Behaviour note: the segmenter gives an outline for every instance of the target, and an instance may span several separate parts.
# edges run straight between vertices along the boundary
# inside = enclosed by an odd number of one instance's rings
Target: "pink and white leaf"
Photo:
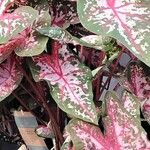
[[[108,92],[106,96],[106,103],[107,113],[110,118],[110,119],[112,122],[113,127],[119,146],[120,144],[120,149],[141,149],[146,150],[150,149],[150,143],[147,138],[147,134],[146,133],[142,127],[134,117],[126,110],[123,107],[119,101],[118,97],[114,93],[110,92]]]
[[[12,91],[16,89],[21,81],[23,75],[22,74],[19,69],[18,69],[16,65],[17,65],[17,63],[15,59],[14,60],[14,56],[11,57],[7,59],[7,60],[0,64],[0,94],[1,92],[0,97],[0,101],[4,100],[4,99],[12,93]]]
[[[11,39],[20,33],[25,29],[31,25],[32,25],[32,24],[37,17],[38,15],[38,11],[37,11],[32,8],[28,6],[24,6],[17,8],[14,12],[10,13],[4,13],[0,15],[0,44],[2,44],[6,43]]]
[[[58,42],[54,41],[52,48],[53,52],[52,55],[47,54],[38,56],[33,58],[33,60],[35,64],[35,66],[39,68],[39,71],[35,70],[36,69],[30,69],[34,72],[33,75],[36,80],[46,80],[51,88],[52,88],[51,93],[53,97],[57,103],[60,108],[70,115],[84,120],[92,123],[97,124],[97,116],[95,107],[93,101],[93,96],[92,92],[91,79],[92,75],[90,70],[82,64],[79,61],[73,54],[69,52],[69,50],[66,44],[62,44]],[[32,68],[32,64],[31,67]]]
[[[145,75],[143,68],[141,65],[135,62],[131,63],[130,63],[127,70],[127,74],[128,80],[130,84],[130,85],[132,88],[132,90],[134,93],[141,101],[146,99],[150,100],[150,79],[149,77]]]
[[[134,95],[129,92],[125,90],[123,93],[122,98],[123,107],[134,117],[139,121],[140,121],[140,102],[139,101]]]
[[[95,126],[86,122],[80,121],[82,120],[72,119],[66,127],[67,132],[71,133],[70,134],[71,140],[72,140],[74,149],[81,150],[92,150],[90,149],[97,150],[109,150],[109,145],[107,145],[103,135],[101,131],[98,126]]]
[[[17,38],[12,40],[5,44],[0,45],[0,63],[1,63],[7,58],[8,58],[11,53],[16,49],[20,48],[22,45],[24,41],[24,38],[20,37],[21,38]]]
[[[116,39],[129,49],[132,53],[142,61],[149,66],[150,66],[150,50],[149,52],[150,46],[150,42],[148,38],[146,38],[150,36],[150,24],[149,26],[150,18],[150,3],[142,1],[143,2],[139,2],[136,0],[84,0],[78,0],[77,2],[78,10],[78,14],[81,22],[85,28],[92,32],[100,35],[104,35],[112,37]]]

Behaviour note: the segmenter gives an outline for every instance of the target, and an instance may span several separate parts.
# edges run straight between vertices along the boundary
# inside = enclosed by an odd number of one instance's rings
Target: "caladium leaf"
[[[58,0],[52,0],[51,3],[51,7],[50,11],[51,9],[52,19],[52,26],[54,27],[58,27],[67,28],[70,24],[74,24],[79,23],[79,21],[76,8],[76,2],[69,2],[68,0],[66,1],[62,0],[56,1]]]
[[[23,75],[22,74],[19,69],[18,69],[16,65],[17,65],[17,63],[15,59],[14,60],[14,56],[11,57],[7,59],[7,60],[0,64],[0,94],[1,92],[0,97],[0,101],[4,100],[4,99],[12,93],[12,91],[16,89],[21,81]]]
[[[22,57],[27,56],[34,56],[38,55],[42,53],[46,47],[46,45],[48,41],[48,37],[41,35],[37,32],[33,30],[28,30],[30,31],[24,31],[25,35],[24,36],[24,42],[21,47],[17,48],[15,51],[15,52],[17,55]]]
[[[91,32],[102,35],[110,36],[116,39],[122,43],[124,45],[136,56],[142,61],[149,66],[150,66],[150,50],[149,52],[150,47],[149,34],[150,28],[149,24],[150,20],[150,3],[148,2],[137,2],[137,0],[84,0],[79,0],[77,1],[78,7],[78,13],[80,20],[84,27],[91,31]]]
[[[61,150],[73,150],[73,148],[71,138],[72,137],[68,136],[67,137],[64,142],[62,146],[61,145]]]
[[[43,35],[47,36],[55,40],[62,41],[66,43],[71,43],[75,45],[82,45],[88,47],[92,47],[97,48],[99,47],[96,47],[92,44],[94,43],[89,43],[88,41],[80,39],[76,37],[71,35],[68,31],[58,27],[44,27],[42,28],[40,27],[36,29],[37,31]]]
[[[22,43],[23,43],[24,39],[20,37],[21,38],[17,38],[12,40],[5,44],[0,45],[0,63],[2,63],[7,57],[8,59],[8,57],[12,52],[14,50],[21,47]]]
[[[16,51],[15,51],[18,56],[34,56],[38,55],[42,53],[46,47],[46,45],[48,41],[49,38],[43,35],[39,34],[36,30],[36,28],[41,28],[45,27],[50,26],[51,22],[51,18],[48,11],[47,12],[47,8],[43,7],[45,6],[45,3],[44,3],[40,5],[36,8],[39,10],[39,15],[35,21],[33,27],[30,27],[25,30],[22,34],[24,37],[24,45],[20,48],[16,49]]]
[[[59,107],[70,115],[84,120],[90,122],[97,124],[98,120],[97,119],[96,110],[93,102],[93,98],[91,82],[92,75],[90,70],[79,62],[77,58],[72,54],[68,51],[68,48],[66,44],[62,44],[58,42],[54,42],[52,49],[53,51],[52,55],[45,54],[45,55],[38,56],[33,58],[33,60],[36,66],[39,67],[39,71],[35,70],[36,69],[31,69],[32,72],[34,77],[37,81],[41,79],[46,80],[50,86],[52,88],[51,93],[53,97],[57,103]]]
[[[106,44],[110,42],[111,40],[111,38],[110,37],[106,37],[99,35],[88,35],[90,36],[85,36],[81,38],[81,39],[87,43],[89,43],[93,48],[101,50],[105,50]]]
[[[133,62],[129,64],[127,68],[126,74],[128,79],[128,81],[134,94],[140,99],[142,100],[149,99],[150,101],[150,78],[147,76],[146,75],[144,72],[143,67],[139,64],[135,62]]]
[[[150,125],[150,100],[146,100],[142,106],[142,112],[145,118],[148,122]]]
[[[14,12],[10,13],[4,13],[0,14],[0,44],[6,43],[7,42],[12,38],[16,36],[17,34],[21,32],[25,29],[31,25],[38,16],[38,11],[37,11],[32,8],[28,6],[24,6],[17,8]],[[0,7],[4,7],[5,6],[0,6]]]
[[[109,149],[109,145],[107,145],[103,135],[101,131],[98,126],[95,126],[85,122],[84,122],[80,120],[74,119],[69,122],[69,123],[66,127],[67,132],[71,133],[70,134],[71,140],[72,140],[74,149],[81,150],[92,150],[90,149],[97,150],[107,150]]]
[[[134,117],[123,107],[119,101],[119,100],[115,93],[111,92],[108,92],[106,95],[106,105],[107,113],[110,118],[112,122],[112,125],[114,129],[115,135],[117,139],[118,144],[120,147],[120,149],[144,149],[148,150],[150,147],[150,143],[147,138],[147,134],[146,133],[142,127]],[[107,121],[105,124],[107,125]]]
[[[139,101],[134,95],[129,92],[125,90],[123,93],[122,97],[123,107],[134,117],[138,120],[140,121],[140,102]]]

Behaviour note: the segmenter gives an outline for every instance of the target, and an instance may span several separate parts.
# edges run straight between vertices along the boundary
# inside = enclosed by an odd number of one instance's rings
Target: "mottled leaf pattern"
[[[0,101],[4,100],[5,98],[11,94],[13,90],[15,90],[18,86],[22,78],[22,73],[18,69],[16,65],[17,63],[14,58],[14,56],[12,56],[12,57],[8,59],[2,63],[0,65]]]
[[[141,65],[135,62],[133,62],[129,64],[126,75],[127,75],[128,79],[129,82],[132,87],[132,89],[134,93],[138,98],[142,100],[149,99],[150,99],[150,80],[148,76],[146,76],[142,67],[143,66],[139,66]]]
[[[54,42],[52,49],[53,49],[53,54],[51,55],[46,54],[44,55],[38,56],[33,58],[33,60],[37,67],[39,67],[39,72],[33,69],[32,69],[34,76],[35,79],[38,80],[42,79],[47,81],[51,88],[52,88],[51,93],[53,97],[56,101],[60,108],[72,116],[82,119],[86,121],[91,122],[97,124],[97,117],[96,112],[93,101],[93,97],[91,83],[91,76],[92,78],[91,72],[88,68],[81,64],[75,56],[69,52],[66,44],[61,44],[58,42]]]
[[[67,132],[69,132],[71,137],[71,139],[73,142],[74,149],[79,150],[108,150],[109,146],[109,145],[107,146],[106,142],[102,133],[99,128],[100,127],[95,126],[85,122],[84,122],[80,120],[74,119],[69,122],[69,123],[66,127]]]
[[[15,39],[14,39],[5,44],[0,45],[0,63],[2,63],[5,59],[9,57],[9,56],[12,52],[12,51],[21,47],[24,42],[24,38],[20,37]]]
[[[150,125],[150,100],[146,100],[142,106],[142,112],[145,118],[148,122]]]
[[[76,2],[70,2],[67,0],[66,1],[62,0],[56,1],[58,0],[53,0],[51,1],[51,5],[52,21],[52,26],[55,27],[60,27],[67,28],[70,24],[74,24],[79,22],[79,21],[76,9]]]
[[[42,4],[37,8],[39,11],[39,15],[36,19],[34,23],[34,25],[31,29],[31,27],[27,28],[24,32],[22,32],[23,37],[24,35],[24,46],[23,44],[22,48],[19,48],[15,51],[18,56],[35,56],[40,54],[45,50],[47,42],[48,42],[48,37],[47,37],[43,35],[42,35],[36,31],[35,30],[40,27],[40,28],[50,26],[51,22],[51,18],[48,11],[47,12],[47,8],[43,7],[47,4],[44,3]]]
[[[108,92],[105,99],[106,103],[107,113],[110,118],[112,122],[112,126],[113,126],[116,137],[119,145],[120,145],[120,149],[126,149],[131,150],[135,149],[137,150],[141,149],[146,150],[150,149],[150,143],[147,138],[147,134],[146,133],[135,117],[131,116],[120,103],[118,98],[117,98],[116,94],[112,93],[113,92]],[[106,122],[105,124],[107,125]]]
[[[19,33],[21,32],[32,24],[38,15],[38,11],[37,11],[32,8],[28,6],[24,6],[20,7],[13,12],[11,13],[5,13],[0,15],[0,44],[2,44],[8,42],[8,41]]]
[[[138,121],[134,116],[130,115],[129,111],[128,111],[123,107],[124,105],[118,98],[114,92],[107,92],[105,99],[106,105],[107,116],[103,118],[104,126],[104,134],[102,134],[99,127],[90,124],[77,119],[72,119],[66,127],[66,131],[69,132],[71,139],[73,143],[73,147],[78,150],[91,150],[89,149],[98,150],[126,150],[124,149],[131,150],[149,150],[150,148],[150,142],[147,138],[147,134]],[[135,115],[137,115],[136,112]]]
[[[150,18],[150,3],[148,2],[137,2],[137,0],[79,0],[77,1],[78,5],[78,12],[80,20],[84,27],[85,27],[92,32],[102,35],[110,36],[115,38],[123,44],[142,61],[148,65],[149,67],[150,65],[150,41],[148,37],[150,36],[150,24],[149,26]]]
[[[24,42],[21,47],[17,48],[15,51],[15,52],[17,55],[22,57],[27,56],[34,56],[38,55],[42,53],[46,47],[46,45],[48,41],[48,37],[41,35],[37,32],[33,30],[31,32],[30,28],[29,31],[24,31],[22,34],[24,33]]]
[[[136,118],[136,119],[140,121],[140,102],[139,101],[134,95],[127,91],[124,91],[122,97],[123,106],[130,114],[131,115]]]

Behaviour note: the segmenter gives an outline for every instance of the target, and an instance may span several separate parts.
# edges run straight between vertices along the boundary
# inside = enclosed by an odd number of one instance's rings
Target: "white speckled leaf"
[[[109,146],[109,145],[107,146],[106,142],[102,133],[98,126],[95,126],[90,124],[86,122],[81,121],[81,120],[74,119],[69,122],[69,123],[66,127],[67,132],[69,132],[72,140],[74,149],[79,150],[108,150]]]
[[[6,43],[7,42],[12,38],[16,36],[17,34],[21,32],[32,24],[37,17],[38,15],[38,11],[37,11],[32,8],[28,6],[24,6],[17,8],[14,12],[10,13],[6,13],[0,14],[0,44]]]
[[[16,89],[21,81],[23,75],[22,74],[18,68],[16,66],[16,62],[14,58],[14,56],[12,56],[12,57],[8,59],[4,62],[0,64],[0,101],[4,100],[4,99],[12,93],[12,91]]]
[[[122,97],[123,107],[134,117],[139,121],[140,121],[140,103],[138,99],[132,94],[129,92],[125,90],[123,93]]]
[[[36,66],[40,68],[38,72],[32,69],[34,73],[34,77],[36,80],[41,79],[46,80],[50,86],[51,87],[52,87],[51,93],[53,97],[56,101],[60,108],[72,116],[79,118],[92,123],[97,124],[98,121],[97,118],[96,110],[93,101],[93,96],[92,92],[91,79],[92,77],[91,72],[88,68],[81,64],[75,56],[69,52],[66,44],[61,44],[58,42],[54,42],[52,48],[53,52],[51,56],[47,54],[35,57],[33,59],[36,65]]]
[[[46,45],[48,41],[48,37],[41,35],[37,32],[35,30],[35,33],[33,29],[32,31],[29,31],[30,34],[25,33],[24,38],[24,42],[22,46],[22,47],[17,48],[15,51],[15,53],[19,56],[24,57],[31,56],[29,57],[34,56],[41,54],[44,50],[46,47]]]
[[[24,45],[20,48],[16,49],[15,53],[19,56],[23,57],[26,56],[34,56],[38,55],[42,53],[46,47],[46,45],[48,41],[49,38],[43,35],[42,35],[36,31],[34,30],[39,27],[42,28],[40,27],[45,27],[50,26],[51,22],[51,18],[48,11],[44,9],[47,9],[42,7],[45,7],[40,5],[41,6],[38,6],[42,8],[37,8],[40,12],[38,18],[37,17],[34,23],[34,26],[31,28],[27,28],[23,33],[22,31],[22,36],[23,34],[25,40],[24,41]]]
[[[80,20],[84,27],[85,27],[92,32],[102,35],[110,36],[115,38],[123,44],[136,56],[142,61],[149,66],[150,66],[150,42],[149,38],[150,34],[150,24],[149,26],[150,18],[150,2],[137,2],[137,0],[79,0],[77,1],[78,7],[78,13]]]
[[[150,149],[150,143],[147,138],[147,134],[146,133],[142,127],[138,122],[128,111],[124,109],[116,95],[117,94],[111,93],[113,92],[108,92],[106,95],[106,103],[107,113],[110,118],[111,122],[112,122],[111,128],[113,127],[114,132],[117,139],[118,144],[120,147],[120,149],[126,149],[131,150],[135,149],[137,150],[141,149],[146,150]],[[105,124],[107,125],[107,121]]]
[[[133,62],[129,64],[127,70],[127,74],[126,72],[128,79],[128,81],[132,87],[132,90],[137,97],[141,100],[150,99],[150,78],[147,76],[145,74],[142,66],[139,66],[141,65],[135,62]]]

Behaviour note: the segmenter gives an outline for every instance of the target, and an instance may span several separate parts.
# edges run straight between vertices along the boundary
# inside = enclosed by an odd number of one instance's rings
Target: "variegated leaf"
[[[21,81],[23,75],[22,74],[18,69],[16,65],[17,65],[17,63],[14,58],[14,56],[11,57],[7,59],[7,60],[0,64],[0,101],[4,100],[4,99],[12,93],[12,91],[16,89]]]
[[[132,94],[129,92],[125,90],[123,93],[122,97],[123,107],[134,117],[139,121],[140,121],[140,103],[138,99]]]
[[[51,3],[51,10],[50,8],[52,15],[52,26],[54,27],[58,27],[67,28],[70,24],[74,24],[79,23],[79,21],[76,8],[76,2],[70,2],[67,0],[66,1],[62,0],[56,1],[58,0],[52,0]]]
[[[106,95],[106,103],[107,113],[110,118],[111,122],[112,120],[112,125],[114,129],[114,132],[118,142],[118,144],[120,147],[120,149],[126,149],[131,150],[135,149],[137,150],[141,149],[146,150],[150,149],[150,143],[147,138],[147,135],[145,131],[135,118],[126,110],[123,107],[119,101],[119,100],[115,93],[109,92]],[[106,125],[108,124],[106,123],[105,123]]]
[[[105,141],[104,137],[101,131],[98,126],[95,126],[83,121],[75,119],[72,119],[66,127],[67,132],[69,132],[71,137],[72,143],[73,141],[73,146],[75,150],[109,150],[109,145],[105,144],[108,142],[106,141]]]
[[[71,141],[71,137],[69,136],[68,135],[64,142],[62,146],[61,145],[61,150],[73,150],[72,142]]]
[[[148,100],[146,100],[142,106],[142,112],[145,118],[148,122],[150,125],[150,99]]]
[[[17,34],[21,32],[32,24],[37,17],[38,15],[38,11],[37,11],[32,8],[28,6],[24,6],[20,7],[13,12],[11,13],[5,13],[0,15],[0,44],[6,43],[7,42],[12,38],[16,36]]]
[[[1,0],[0,3],[0,16],[4,14],[6,9],[8,5],[14,2],[16,0]]]
[[[50,86],[52,88],[51,93],[53,97],[56,101],[59,107],[70,115],[84,120],[90,122],[97,124],[97,117],[95,107],[93,102],[93,98],[91,82],[91,76],[92,78],[91,72],[88,68],[81,64],[75,56],[69,52],[66,44],[61,44],[58,42],[54,42],[53,45],[52,49],[53,51],[52,55],[45,54],[45,55],[38,56],[33,58],[33,60],[36,66],[39,67],[39,71],[35,70],[36,69],[31,69],[33,73],[34,77],[37,81],[41,79],[46,80]]]
[[[148,37],[150,36],[150,24],[149,26],[150,18],[150,2],[137,2],[137,0],[79,0],[77,1],[78,5],[78,13],[80,20],[84,27],[85,27],[92,32],[102,35],[110,36],[117,39],[119,41],[124,45],[136,56],[142,61],[149,66],[150,66],[150,41]]]
[[[150,78],[147,76],[145,74],[142,66],[139,66],[141,65],[135,62],[133,62],[128,65],[126,76],[127,74],[128,80],[129,82],[135,95],[140,99],[142,100],[149,99],[150,101]]]
[[[9,57],[9,56],[12,52],[14,50],[21,47],[22,43],[24,42],[24,38],[20,38],[22,37],[18,38],[12,40],[5,44],[0,45],[0,63],[2,63],[5,59]]]
[[[43,5],[45,4],[46,6],[45,2],[44,4],[38,5],[40,6],[36,8],[39,10],[39,15],[36,19],[34,23],[34,25],[31,29],[31,27],[26,29],[22,34],[24,37],[24,45],[20,48],[16,49],[16,51],[15,51],[18,56],[34,56],[38,55],[42,53],[46,47],[46,45],[48,41],[48,37],[45,36],[40,34],[36,31],[35,30],[35,29],[41,27],[39,28],[50,26],[51,22],[51,18],[48,11],[47,10]]]
[[[38,55],[42,53],[46,47],[46,45],[48,41],[48,37],[41,35],[37,32],[33,30],[28,30],[30,31],[24,31],[25,35],[24,36],[24,42],[21,47],[17,48],[15,51],[15,52],[17,55],[22,57],[27,56],[34,56]]]
[[[71,35],[68,31],[58,27],[44,27],[42,28],[40,27],[36,29],[37,31],[43,35],[47,36],[55,40],[62,41],[66,43],[71,43],[75,45],[82,45],[88,47],[98,48],[99,47],[95,47],[93,43],[89,43],[88,41],[81,39],[80,39],[76,37]]]
[[[110,42],[111,40],[111,38],[109,37],[107,37],[99,35],[88,35],[90,36],[85,36],[81,38],[81,39],[87,43],[89,43],[91,46],[92,47],[96,49],[102,50],[106,50],[105,47],[106,49],[106,44]]]

